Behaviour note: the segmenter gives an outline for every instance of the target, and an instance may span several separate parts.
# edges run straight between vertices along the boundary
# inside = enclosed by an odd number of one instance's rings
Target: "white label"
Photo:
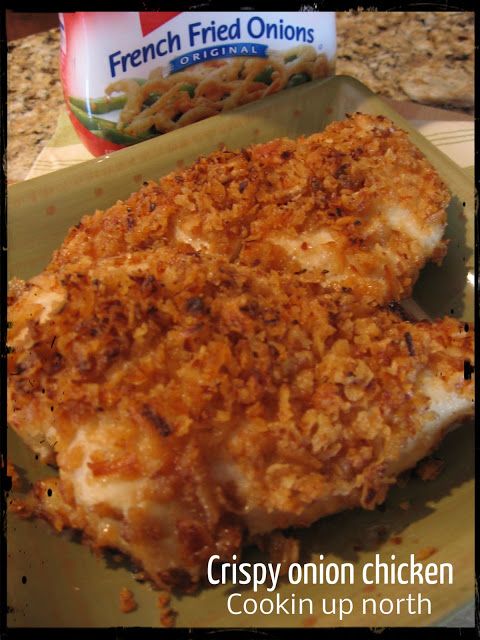
[[[88,116],[118,123],[118,130],[131,137],[156,135],[314,79],[333,75],[336,43],[335,12],[118,12],[62,14],[67,51],[64,55],[62,70],[67,97],[77,110],[86,99],[85,110]],[[111,101],[112,110],[106,109],[102,101]],[[105,133],[111,138],[118,134],[110,132]]]

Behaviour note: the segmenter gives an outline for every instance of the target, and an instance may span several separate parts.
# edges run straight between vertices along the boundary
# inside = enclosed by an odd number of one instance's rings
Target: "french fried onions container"
[[[176,129],[284,90],[294,90],[295,86],[334,74],[336,45],[335,12],[183,12],[76,12],[59,14],[61,34],[61,75],[65,99],[71,120],[80,138],[91,153],[98,156]]]

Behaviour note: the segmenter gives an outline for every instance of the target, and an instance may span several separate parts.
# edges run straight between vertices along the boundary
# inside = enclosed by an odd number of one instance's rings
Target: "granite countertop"
[[[384,97],[452,109],[474,115],[474,12],[393,12],[361,11],[337,13],[337,73],[356,77],[373,91]],[[8,119],[7,174],[9,183],[23,180],[39,152],[53,134],[63,102],[63,96],[59,76],[59,29],[47,31],[8,43],[7,55]]]

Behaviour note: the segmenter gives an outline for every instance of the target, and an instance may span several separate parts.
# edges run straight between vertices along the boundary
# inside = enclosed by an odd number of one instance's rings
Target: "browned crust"
[[[66,292],[66,302],[42,325],[35,316],[42,310],[20,298],[11,308],[11,339],[26,331],[25,348],[19,346],[10,357],[10,421],[21,432],[29,429],[23,415],[50,415],[65,478],[49,500],[42,489],[42,506],[36,510],[56,525],[79,527],[96,546],[117,546],[129,552],[162,544],[163,526],[145,511],[131,509],[127,519],[104,503],[88,513],[74,503],[69,474],[79,465],[77,448],[68,448],[79,428],[103,430],[103,415],[115,425],[115,445],[105,431],[105,446],[92,453],[88,466],[95,478],[134,480],[148,477],[151,496],[161,504],[172,500],[183,507],[177,519],[178,567],[149,574],[156,583],[192,589],[212,552],[227,558],[241,547],[245,525],[242,516],[244,500],[237,486],[214,476],[214,463],[224,459],[250,477],[249,492],[258,509],[277,509],[302,524],[301,514],[316,500],[343,493],[351,497],[339,499],[338,508],[360,504],[369,508],[382,500],[392,479],[386,474],[387,462],[400,456],[403,443],[423,426],[429,402],[419,382],[423,371],[442,379],[445,389],[469,397],[473,383],[463,381],[463,361],[472,355],[474,334],[453,318],[433,323],[406,323],[388,310],[358,318],[338,296],[290,277],[264,273],[193,253],[189,248],[139,251],[131,256],[102,261],[97,267],[65,266],[51,283],[52,290]],[[95,528],[95,517],[117,521],[121,537],[99,534]],[[66,504],[51,502],[58,495]]]
[[[409,294],[421,268],[427,259],[441,260],[446,250],[445,240],[428,250],[421,249],[414,239],[403,233],[391,230],[386,222],[377,227],[376,221],[380,212],[391,204],[410,209],[415,218],[419,235],[426,234],[431,225],[445,225],[449,193],[439,176],[404,132],[385,117],[356,114],[343,121],[330,124],[323,132],[295,140],[283,138],[252,146],[237,152],[222,149],[199,159],[189,168],[173,172],[156,182],[151,180],[129,198],[91,216],[86,216],[69,233],[61,248],[56,252],[49,268],[55,270],[67,263],[118,255],[177,242],[175,231],[180,226],[186,238],[209,241],[208,252],[223,255],[242,264],[259,265],[275,270],[298,272],[303,267],[272,240],[277,233],[290,238],[322,228],[335,232],[335,259],[343,263],[342,286],[352,289],[356,299],[366,304],[385,303]],[[325,270],[310,269],[305,278],[321,282],[329,277]],[[400,260],[392,264],[392,255]]]
[[[247,527],[246,504],[264,514],[280,513],[277,526],[311,524],[317,500],[330,500],[330,511],[359,504],[370,509],[383,500],[391,482],[387,465],[401,456],[403,446],[429,419],[429,401],[421,382],[426,374],[441,381],[446,391],[469,399],[474,383],[463,380],[463,362],[473,358],[473,332],[454,319],[409,324],[390,311],[365,309],[407,294],[427,256],[398,233],[384,237],[361,235],[379,204],[392,201],[415,206],[418,225],[443,224],[448,194],[440,179],[404,134],[383,117],[358,116],[298,142],[282,139],[235,153],[223,150],[200,159],[189,169],[168,175],[158,183],[150,182],[126,201],[85,219],[73,229],[45,272],[28,283],[13,281],[10,293],[10,343],[16,348],[9,358],[9,421],[32,444],[52,431],[61,478],[36,483],[33,500],[13,505],[21,516],[41,515],[57,528],[79,528],[93,548],[116,547],[132,556],[157,585],[192,591],[202,576],[207,559],[214,553],[225,559],[240,551]],[[359,276],[340,288],[302,269],[268,238],[273,231],[294,235],[320,226],[342,232],[345,244],[337,249],[360,259]],[[125,511],[104,501],[86,509],[75,500],[74,473],[85,461],[87,443],[72,444],[79,432],[97,443],[88,458],[88,472],[97,481],[146,481],[141,498],[160,508],[175,505],[167,521],[137,504]],[[376,290],[368,276],[378,268],[377,249],[383,242],[404,258],[396,272],[386,267]],[[210,256],[174,239],[176,224],[210,243]],[[47,319],[41,292],[57,293]],[[271,549],[295,558],[295,543]],[[227,477],[217,469],[232,466],[238,476]],[[175,552],[166,551],[168,535],[176,538]],[[432,257],[440,258],[446,243],[440,242]],[[247,496],[238,478],[248,478]]]

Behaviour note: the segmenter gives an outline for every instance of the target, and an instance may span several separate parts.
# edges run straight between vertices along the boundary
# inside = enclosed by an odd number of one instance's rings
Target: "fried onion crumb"
[[[175,626],[176,615],[177,615],[175,611],[171,609],[168,609],[161,613],[160,620],[161,623],[164,627],[171,628]]]
[[[158,596],[157,605],[159,609],[163,609],[167,608],[170,604],[171,598],[170,593],[167,591],[161,591]]]
[[[132,591],[125,587],[123,587],[120,592],[120,608],[123,613],[129,613],[136,610],[138,607],[137,603],[135,600],[134,595]]]
[[[422,548],[416,555],[416,559],[420,561],[426,560],[427,559],[436,553],[439,550],[435,547],[431,546],[429,546]]]
[[[157,600],[157,606],[160,611],[160,621],[162,626],[170,628],[175,626],[175,624],[177,613],[171,606],[171,595],[169,591],[164,590],[160,591]]]
[[[418,477],[423,481],[431,481],[437,478],[442,471],[445,465],[445,461],[439,458],[435,458],[429,457],[420,462],[417,466],[415,472]]]

